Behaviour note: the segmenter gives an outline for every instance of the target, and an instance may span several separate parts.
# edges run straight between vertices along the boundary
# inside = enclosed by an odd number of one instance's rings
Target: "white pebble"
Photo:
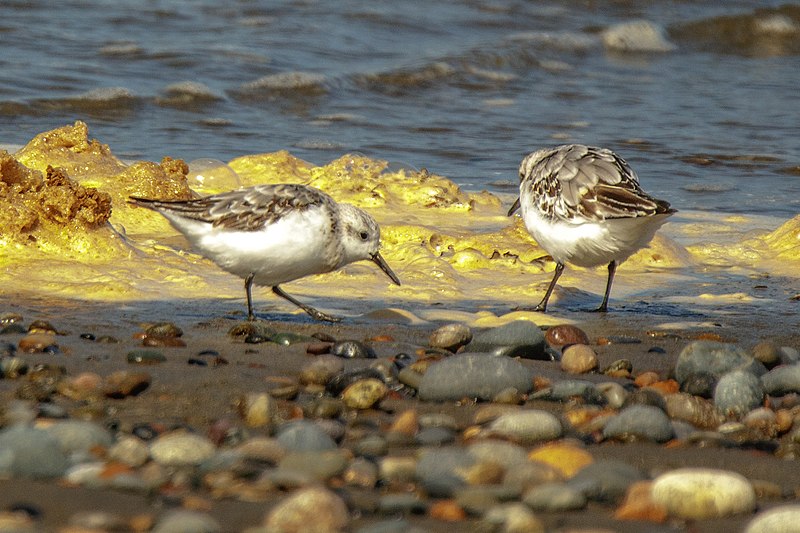
[[[708,519],[752,512],[756,506],[756,497],[755,492],[749,480],[737,473],[723,470],[700,468],[682,468],[663,474],[654,480],[652,492],[654,502],[664,506],[671,515],[687,519]]]

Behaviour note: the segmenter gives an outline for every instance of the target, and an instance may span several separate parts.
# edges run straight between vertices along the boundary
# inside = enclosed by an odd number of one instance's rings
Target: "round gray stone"
[[[636,404],[623,409],[620,413],[609,420],[603,430],[603,437],[608,438],[614,438],[627,439],[633,437],[659,442],[665,442],[671,439],[674,433],[671,421],[664,411],[656,407],[648,405]]]
[[[526,320],[516,320],[507,324],[498,327],[480,331],[474,334],[472,342],[465,347],[468,352],[487,352],[496,355],[503,355],[511,357],[520,357],[534,359],[550,359],[545,350],[546,345],[544,333],[536,324]]]
[[[57,439],[44,430],[25,426],[13,426],[0,431],[0,474],[30,478],[51,478],[61,476],[66,470],[69,464],[68,459]]]
[[[532,395],[535,399],[544,399],[554,401],[567,401],[573,398],[579,398],[586,403],[598,405],[602,405],[606,403],[606,399],[602,392],[597,386],[597,384],[587,380],[569,379],[554,382],[550,387],[537,392]]]
[[[535,511],[554,512],[577,510],[585,508],[587,504],[587,500],[584,494],[574,487],[564,483],[553,482],[543,484],[533,487],[525,493],[522,501]]]
[[[762,376],[760,379],[765,392],[770,395],[779,396],[791,393],[796,393],[800,392],[800,363],[776,367]]]
[[[452,401],[466,397],[490,400],[501,391],[512,386],[524,394],[532,389],[533,372],[517,361],[508,357],[499,357],[483,353],[470,353],[451,356],[431,365],[420,380],[419,391],[419,398],[426,401]]]
[[[68,454],[76,452],[86,452],[97,446],[107,448],[113,444],[113,437],[110,432],[103,427],[92,422],[76,420],[67,420],[63,421],[59,421],[44,429],[58,441],[63,451]]]
[[[337,448],[336,444],[332,438],[318,425],[312,421],[304,420],[291,421],[280,426],[275,439],[288,451],[307,452],[330,450]]]
[[[632,483],[645,479],[645,475],[629,463],[617,460],[600,460],[585,467],[565,483],[584,494],[590,500],[604,502],[616,502],[624,496],[628,488]]]
[[[415,477],[431,497],[449,497],[459,488],[466,485],[463,473],[478,462],[478,458],[471,454],[466,449],[454,447],[436,449],[428,449],[421,452],[416,468]]]

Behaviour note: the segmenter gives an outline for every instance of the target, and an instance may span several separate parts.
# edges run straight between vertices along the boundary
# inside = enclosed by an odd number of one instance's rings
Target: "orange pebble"
[[[680,387],[677,381],[671,379],[653,383],[647,386],[648,388],[653,389],[662,393],[667,394],[671,394],[679,392]]]
[[[366,339],[367,342],[392,342],[395,340],[392,336],[387,334],[382,334],[384,335],[379,335]]]
[[[641,388],[642,388],[652,384],[656,382],[660,379],[657,373],[652,371],[647,371],[642,373],[635,377],[634,384]]]
[[[633,483],[628,489],[624,501],[614,513],[614,518],[620,520],[637,520],[661,523],[665,522],[667,518],[667,512],[664,507],[654,502],[652,498],[652,481],[640,481]]]
[[[414,437],[419,430],[418,413],[413,409],[409,409],[396,416],[389,430],[391,432]]]
[[[466,517],[466,513],[464,509],[453,500],[440,500],[435,502],[430,506],[429,511],[430,517],[438,520],[455,522],[464,520]]]

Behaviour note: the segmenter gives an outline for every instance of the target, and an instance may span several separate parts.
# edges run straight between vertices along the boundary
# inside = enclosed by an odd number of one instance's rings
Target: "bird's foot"
[[[534,307],[519,306],[512,308],[512,311],[519,311],[538,312],[542,312],[542,313],[546,312],[546,306],[543,306],[540,304]]]
[[[310,307],[304,307],[303,310],[307,312],[310,316],[319,321],[323,321],[335,323],[337,322],[341,322],[342,318],[322,312],[314,308]]]

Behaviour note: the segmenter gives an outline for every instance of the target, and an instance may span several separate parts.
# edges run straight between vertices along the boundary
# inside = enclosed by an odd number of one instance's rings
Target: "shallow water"
[[[287,149],[297,156],[320,165],[351,151],[413,168],[426,168],[472,190],[508,191],[517,183],[517,167],[524,154],[542,146],[573,141],[608,146],[620,152],[637,169],[646,188],[682,209],[793,217],[800,203],[800,6],[778,8],[782,2],[708,2],[667,3],[470,1],[266,2],[158,1],[128,4],[103,0],[62,2],[57,9],[44,0],[11,0],[0,5],[0,140],[21,145],[37,133],[81,119],[89,123],[92,133],[124,158],[157,160],[166,155],[184,159],[213,158],[227,161],[241,155]],[[638,28],[609,33],[615,26],[635,20],[647,21],[663,35]],[[626,43],[631,50],[611,49],[611,42]]]

